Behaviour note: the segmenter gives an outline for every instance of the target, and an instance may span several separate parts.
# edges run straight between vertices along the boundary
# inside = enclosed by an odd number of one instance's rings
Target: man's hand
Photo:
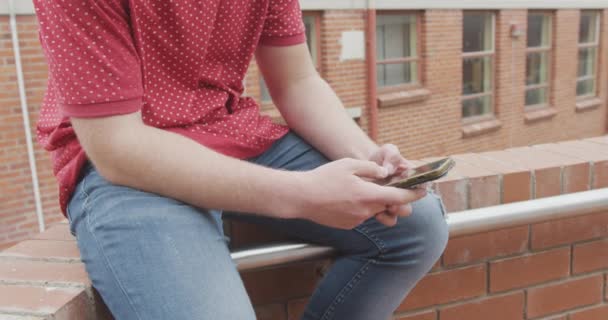
[[[384,167],[388,172],[391,181],[406,178],[410,175],[414,167],[413,163],[403,157],[400,152],[397,146],[390,144],[385,144],[380,147],[371,155],[370,160]],[[389,226],[395,225],[399,216],[403,217],[411,214],[412,210],[411,203],[400,205],[393,205],[387,207],[376,215],[376,218],[382,223]],[[428,186],[427,182],[416,187],[416,189],[426,190]]]
[[[380,212],[392,207],[400,208],[425,196],[426,191],[422,189],[418,190],[406,190],[378,185],[372,181],[388,177],[388,171],[381,166],[371,161],[367,161],[351,159],[343,159],[326,164],[311,171],[299,173],[301,184],[304,188],[295,195],[296,200],[292,209],[292,216],[305,218],[324,225],[344,229],[351,229]],[[388,221],[377,219],[383,223]]]

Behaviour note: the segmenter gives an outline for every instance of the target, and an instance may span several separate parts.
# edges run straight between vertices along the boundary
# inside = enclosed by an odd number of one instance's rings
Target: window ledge
[[[501,122],[497,119],[493,119],[485,120],[471,124],[467,124],[462,127],[463,138],[475,137],[486,133],[494,131],[498,129],[502,126]]]
[[[578,112],[582,112],[590,110],[597,108],[602,104],[602,100],[599,98],[590,98],[592,99],[587,99],[579,101],[576,102],[576,111]]]
[[[378,95],[378,106],[383,108],[412,103],[426,100],[430,97],[431,93],[428,89],[421,88],[419,89],[405,90],[401,91],[393,92],[382,93]]]
[[[550,107],[545,107],[538,109],[530,110],[526,110],[524,116],[526,124],[527,123],[532,123],[553,118],[557,113],[557,111],[554,107],[548,106]]]

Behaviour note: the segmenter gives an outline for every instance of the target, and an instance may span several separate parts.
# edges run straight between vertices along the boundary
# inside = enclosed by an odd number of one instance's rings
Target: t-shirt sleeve
[[[302,18],[302,14],[298,0],[270,0],[267,17],[266,17],[260,41],[260,45],[281,46],[286,46],[299,44],[306,42],[305,27]]]
[[[33,0],[39,24],[39,39],[49,67],[49,90],[54,90],[57,105],[63,115],[77,117],[101,117],[135,112],[141,109],[143,92],[141,64],[132,36],[129,15],[128,0]]]

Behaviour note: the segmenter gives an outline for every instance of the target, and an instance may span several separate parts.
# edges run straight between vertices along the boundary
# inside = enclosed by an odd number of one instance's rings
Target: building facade
[[[413,158],[496,149],[599,135],[607,131],[606,92],[608,88],[606,58],[607,47],[606,11],[602,8],[502,8],[491,3],[468,9],[421,9],[404,2],[401,6],[390,1],[391,7],[374,9],[370,20],[370,10],[344,8],[321,10],[302,1],[311,53],[320,73],[335,90],[362,127],[380,143],[395,143],[407,155]],[[261,101],[264,112],[280,120],[280,115],[272,104],[256,66],[253,62],[246,83],[248,94]],[[365,55],[351,58],[343,51],[367,46]],[[348,37],[360,31],[361,37]]]
[[[603,1],[552,1],[553,7],[543,7],[518,0],[501,3],[497,1],[469,1],[465,4],[444,0],[419,1],[301,0],[309,47],[318,72],[334,88],[352,117],[378,142],[396,144],[409,159],[458,153],[474,152],[601,135],[607,131],[608,55],[608,4]],[[0,6],[0,248],[30,236],[38,231],[37,207],[44,216],[47,224],[60,220],[56,186],[47,154],[36,145],[33,154],[37,168],[39,192],[34,187],[28,157],[19,90],[12,36],[7,8]],[[24,89],[31,124],[35,123],[46,85],[47,67],[38,39],[36,19],[31,1],[16,1],[20,56],[23,67]],[[245,80],[246,94],[259,100],[263,112],[277,121],[282,121],[264,84],[262,75],[253,60]]]

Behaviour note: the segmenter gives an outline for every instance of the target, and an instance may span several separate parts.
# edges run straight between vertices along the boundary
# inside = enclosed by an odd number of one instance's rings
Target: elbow
[[[146,128],[142,121],[139,113],[132,113],[132,114],[95,118],[72,118],[71,121],[79,141],[85,152],[88,158],[93,164],[99,174],[108,181],[117,184],[124,183],[125,178],[123,173],[126,172],[127,161],[131,161],[129,154],[133,153],[137,144],[136,137],[143,136],[142,131]]]

